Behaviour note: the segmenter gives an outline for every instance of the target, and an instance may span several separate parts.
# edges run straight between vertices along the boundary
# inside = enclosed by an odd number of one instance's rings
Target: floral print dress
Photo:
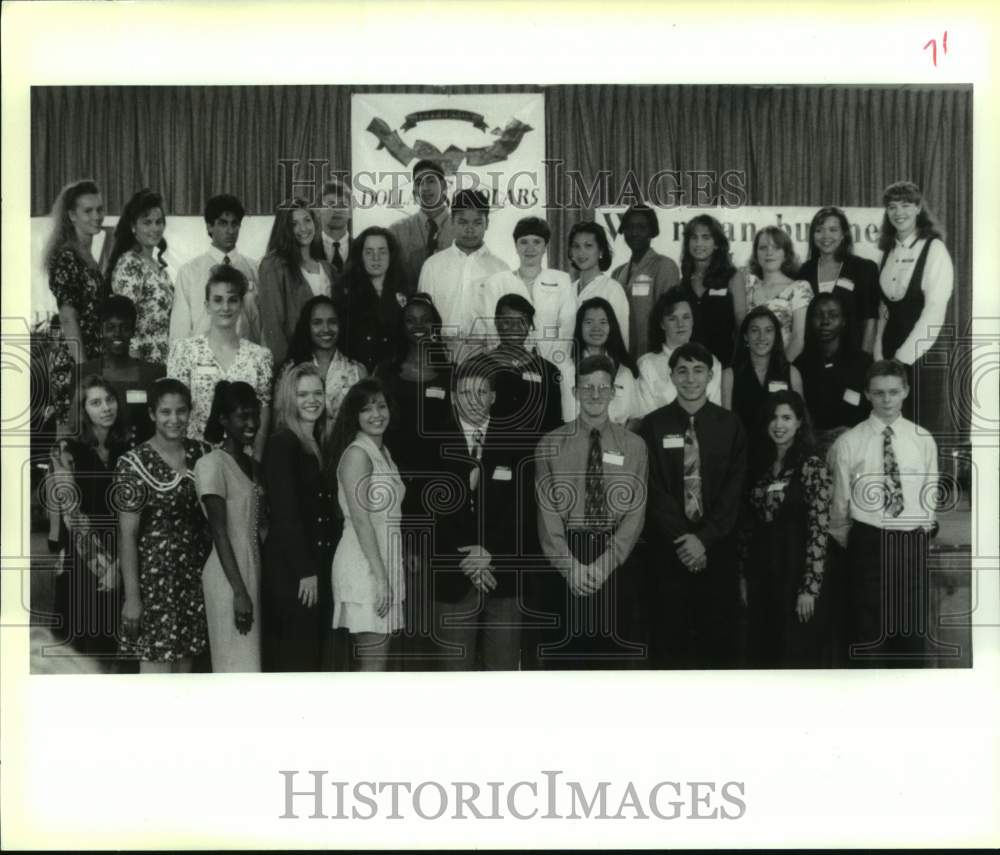
[[[77,361],[72,350],[79,347],[80,363],[100,357],[101,343],[99,311],[103,288],[100,272],[95,266],[88,265],[72,247],[66,246],[55,255],[49,271],[49,287],[59,307],[70,306],[76,310],[81,337],[79,344],[67,342],[63,331],[57,327],[52,328],[52,345],[49,355],[48,369],[49,377],[49,405],[59,423],[65,421],[69,412],[71,395]]]
[[[823,644],[824,620],[821,613],[805,624],[797,619],[796,606],[799,594],[808,593],[819,599],[822,589],[827,550],[832,489],[829,471],[821,458],[809,455],[798,468],[784,467],[776,477],[770,468],[750,488],[748,514],[741,545],[742,572],[747,581],[751,656],[757,661],[748,664],[762,667],[805,666],[817,664]]]
[[[185,439],[186,472],[182,475],[171,468],[147,441],[118,459],[114,504],[119,511],[138,513],[140,517],[138,536],[139,589],[143,609],[138,638],[122,641],[122,652],[145,661],[170,662],[202,654],[207,644],[207,627],[202,585],[202,571],[212,549],[211,535],[197,495],[193,469],[196,462],[209,449],[202,443]]]
[[[174,296],[174,286],[165,266],[156,265],[156,269],[135,252],[128,252],[119,259],[112,274],[111,284],[113,293],[129,298],[135,304],[137,312],[135,332],[130,344],[130,353],[134,358],[160,365],[166,364],[169,348],[169,325]]]
[[[808,307],[813,295],[810,284],[804,280],[798,280],[790,283],[775,297],[767,299],[763,296],[763,282],[752,274],[748,273],[746,283],[747,307],[748,311],[764,305],[775,314],[781,326],[783,344],[787,348],[792,335],[793,313],[799,309]]]

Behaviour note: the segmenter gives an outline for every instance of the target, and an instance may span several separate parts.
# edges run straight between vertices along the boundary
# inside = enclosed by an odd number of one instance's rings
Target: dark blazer
[[[743,499],[747,465],[747,438],[737,416],[708,401],[695,415],[695,429],[698,437],[704,518],[697,524],[692,524],[684,513],[684,497],[683,446],[664,448],[664,437],[683,437],[689,422],[689,415],[675,401],[651,413],[642,421],[639,432],[647,445],[649,460],[649,475],[645,537],[653,547],[651,554],[662,554],[675,569],[680,566],[673,540],[684,533],[695,533],[708,551],[710,560],[713,548],[732,543]]]
[[[338,279],[334,288],[334,298],[343,308],[340,325],[344,354],[364,365],[370,375],[381,362],[391,358],[394,350],[393,338],[399,324],[399,317],[405,304],[405,295],[395,292],[386,284],[380,297],[365,274],[348,271]]]
[[[526,361],[515,366],[497,357],[495,351],[489,355],[496,396],[496,401],[492,409],[492,416],[497,422],[498,428],[502,427],[514,441],[519,439],[532,451],[542,437],[562,424],[561,385],[561,374],[554,364],[532,351]]]
[[[851,254],[844,258],[839,280],[848,280],[853,283],[853,291],[838,285],[832,290],[840,296],[852,312],[855,342],[855,346],[860,346],[864,323],[870,319],[877,319],[879,308],[879,270],[876,262]],[[816,260],[810,259],[801,266],[797,278],[808,281],[815,297],[818,293],[818,265]]]
[[[434,553],[431,564],[434,569],[433,592],[436,599],[455,602],[471,590],[472,584],[457,566],[465,554],[458,551],[461,546],[482,545],[494,558],[493,568],[498,584],[490,596],[515,596],[517,579],[511,571],[519,567],[518,555],[524,551],[518,537],[522,527],[522,516],[519,512],[525,505],[526,497],[533,489],[531,474],[521,463],[524,454],[504,438],[503,432],[494,429],[492,419],[484,438],[478,488],[473,492],[469,486],[469,474],[477,464],[470,454],[460,424],[455,415],[450,436],[441,439],[437,465],[456,491],[455,498],[447,507],[438,507],[434,515]]]

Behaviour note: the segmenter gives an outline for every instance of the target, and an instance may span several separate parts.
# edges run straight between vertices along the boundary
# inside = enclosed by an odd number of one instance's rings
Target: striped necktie
[[[883,431],[883,463],[885,482],[884,509],[893,518],[899,517],[904,508],[904,503],[899,468],[892,443],[893,429],[887,425]]]

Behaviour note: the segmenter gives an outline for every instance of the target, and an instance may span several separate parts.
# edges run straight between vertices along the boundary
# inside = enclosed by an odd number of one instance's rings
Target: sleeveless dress
[[[347,448],[359,448],[370,458],[373,472],[367,484],[345,484],[338,469],[338,501],[344,520],[344,529],[333,560],[332,579],[334,605],[333,628],[346,628],[352,633],[368,632],[386,634],[399,630],[404,625],[403,610],[405,591],[400,523],[400,510],[405,490],[397,468],[386,448],[380,449],[361,432]],[[383,618],[378,615],[374,606],[376,595],[375,577],[361,548],[346,500],[346,491],[350,489],[357,490],[363,506],[367,505],[381,558],[391,587],[396,593],[396,600]]]
[[[202,573],[202,583],[213,672],[259,672],[261,668],[260,551],[258,538],[262,490],[257,481],[249,479],[232,456],[222,449],[216,449],[201,457],[195,465],[194,473],[198,497],[203,500],[206,495],[217,495],[224,499],[226,506],[226,529],[239,570],[253,605],[253,624],[248,633],[242,634],[236,629],[233,607],[234,595],[214,545]]]

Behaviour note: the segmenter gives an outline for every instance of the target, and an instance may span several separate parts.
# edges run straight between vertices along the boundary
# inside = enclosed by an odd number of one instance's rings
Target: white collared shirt
[[[256,264],[235,250],[226,254],[211,244],[207,251],[182,265],[178,271],[170,320],[169,338],[171,342],[207,333],[210,323],[205,308],[205,287],[212,269],[224,263],[224,258],[228,255],[231,265],[242,273],[248,280],[248,290],[244,303],[244,309],[237,326],[238,335],[256,343],[260,342],[259,314],[256,301],[257,283]]]
[[[895,519],[884,511],[884,422],[873,415],[839,437],[829,454],[833,483],[830,532],[845,549],[851,521],[859,521],[875,527],[908,530],[930,525],[935,520],[934,495],[938,477],[937,443],[928,432],[901,416],[892,423],[892,447],[899,469],[903,500],[903,512]]]
[[[948,303],[953,291],[954,271],[952,260],[943,242],[936,238],[929,249],[920,285],[924,296],[924,307],[913,329],[897,350],[895,358],[910,365],[925,354],[933,344],[944,321]],[[885,296],[894,301],[902,300],[907,291],[918,259],[926,243],[926,239],[910,240],[906,243],[896,241],[880,274],[880,284]],[[875,349],[876,358],[881,358],[886,309],[883,304],[880,310],[880,318],[877,330]]]
[[[486,280],[494,274],[509,269],[506,263],[496,256],[484,245],[468,255],[454,244],[428,258],[421,268],[418,290],[429,295],[441,315],[443,326],[442,337],[464,339],[473,334],[484,335],[488,330],[479,319],[483,317],[483,290]]]
[[[628,298],[621,284],[606,273],[601,273],[592,280],[577,294],[579,280],[573,280],[572,285],[573,292],[576,296],[577,309],[581,306],[584,301],[597,297],[605,299],[611,306],[616,316],[626,348],[629,346],[629,326],[630,312]]]
[[[660,353],[647,353],[638,360],[640,375],[638,386],[638,415],[642,417],[655,410],[672,403],[678,395],[672,381],[669,360],[674,349],[664,344]],[[723,369],[719,359],[713,355],[712,377],[709,381],[706,390],[707,400],[721,406],[721,380]]]
[[[568,362],[571,353],[576,311],[575,291],[566,272],[553,269],[543,269],[532,283],[526,283],[516,271],[505,270],[489,278],[484,285],[483,294],[484,300],[483,311],[486,317],[491,346],[499,342],[494,321],[497,301],[506,294],[517,294],[527,299],[535,309],[534,328],[529,334],[529,341],[536,346],[540,355],[560,368]]]
[[[324,251],[327,261],[332,264],[333,258],[333,245],[336,243],[339,247],[342,260],[345,265],[348,259],[350,235],[347,229],[342,236],[336,241],[328,235],[325,231],[321,233],[324,247]]]

